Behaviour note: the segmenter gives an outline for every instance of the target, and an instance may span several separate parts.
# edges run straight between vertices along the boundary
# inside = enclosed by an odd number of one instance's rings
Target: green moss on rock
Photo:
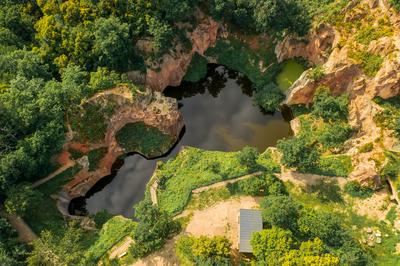
[[[174,139],[170,136],[162,132],[156,128],[149,126],[142,122],[137,122],[135,123],[131,123],[126,125],[116,134],[116,138],[120,146],[127,152],[137,152],[146,156],[147,157],[152,157],[159,156],[163,154],[169,150],[173,143]]]

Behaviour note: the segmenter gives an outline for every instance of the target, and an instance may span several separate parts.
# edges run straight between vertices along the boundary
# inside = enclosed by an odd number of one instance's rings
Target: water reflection
[[[252,93],[250,81],[243,76],[222,66],[210,66],[207,78],[195,84],[189,83],[183,83],[180,87],[169,88],[165,91],[165,95],[177,98],[180,104],[180,108],[183,113],[186,131],[181,140],[167,156],[154,160],[148,160],[136,154],[125,158],[124,164],[109,184],[86,199],[86,208],[90,214],[106,209],[112,214],[121,214],[128,217],[133,215],[132,206],[143,198],[146,185],[154,170],[157,160],[166,160],[176,155],[182,146],[192,146],[210,150],[233,151],[239,150],[247,144],[258,148],[261,153],[266,147],[274,146],[278,140],[290,135],[290,126],[282,117],[281,113],[266,114],[254,105],[250,97]]]

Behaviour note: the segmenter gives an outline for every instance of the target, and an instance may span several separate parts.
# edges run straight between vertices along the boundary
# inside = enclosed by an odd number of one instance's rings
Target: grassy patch
[[[386,219],[392,223],[393,225],[394,221],[398,218],[397,210],[397,206],[392,206],[392,207],[389,211],[386,216]]]
[[[324,156],[321,156],[321,157],[316,168],[312,169],[312,173],[329,176],[335,176],[346,177],[350,174],[353,169],[351,158],[350,156],[346,155],[328,155]]]
[[[34,232],[39,235],[43,230],[47,230],[51,231],[57,235],[62,235],[65,230],[65,222],[61,214],[58,210],[53,199],[50,196],[60,191],[63,185],[70,181],[75,174],[81,169],[80,166],[75,166],[66,170],[52,179],[37,188],[42,194],[41,198],[40,198],[38,203],[36,203],[37,208],[28,208],[27,214],[24,218],[26,222],[30,225]]]
[[[362,146],[358,148],[359,153],[364,153],[371,152],[373,150],[374,146],[375,145],[371,142],[369,143],[367,143]]]
[[[365,51],[360,51],[356,50],[349,53],[349,57],[353,59],[358,65],[359,63],[362,70],[366,75],[370,77],[374,77],[381,68],[383,62],[383,58],[379,55],[370,53]]]
[[[126,152],[132,152],[136,151],[148,157],[160,156],[169,150],[173,143],[173,139],[169,135],[162,132],[156,128],[148,126],[142,122],[138,122],[125,125],[116,135],[116,138],[120,146],[125,149]]]
[[[379,97],[374,99],[374,101],[382,107],[385,108],[383,112],[379,113],[374,117],[374,121],[376,122],[378,126],[389,129],[389,130],[393,130],[397,133],[398,137],[400,133],[400,96],[398,96],[385,100]]]
[[[116,244],[120,241],[126,236],[132,234],[136,226],[136,223],[129,219],[125,218],[121,216],[115,216],[105,223],[99,233],[99,236],[95,243],[87,250],[85,257],[85,262],[90,264],[91,263],[97,263],[100,258],[105,254]]]
[[[375,27],[371,25],[367,25],[361,28],[358,32],[356,36],[356,41],[362,44],[367,45],[371,42],[387,36],[391,36],[393,35],[393,31],[392,27],[389,26],[384,24],[385,23],[381,23],[376,27]]]
[[[354,197],[362,198],[363,199],[368,198],[372,196],[374,192],[372,189],[366,187],[362,187],[357,181],[351,181],[347,183],[346,184],[344,188],[345,192],[351,196]]]
[[[273,173],[280,173],[281,169],[280,162],[279,164],[278,159],[274,157],[272,150],[268,149],[264,152],[265,153],[260,154],[256,161],[258,165],[262,166],[267,171]]]
[[[108,149],[104,147],[103,148],[95,149],[96,150],[91,150],[88,155],[89,165],[89,171],[93,171],[97,169],[100,161],[107,153]]]
[[[343,199],[340,187],[339,188],[338,182],[334,179],[330,179],[332,180],[322,180],[313,185],[308,186],[306,190],[309,193],[315,193],[316,197],[322,202],[334,202],[339,203],[343,202]]]
[[[250,169],[240,164],[237,156],[238,152],[205,151],[197,148],[187,147],[179,153],[175,159],[172,159],[161,165],[156,173],[156,177],[160,180],[160,185],[157,191],[160,208],[170,213],[174,214],[183,210],[190,198],[193,189],[215,183],[220,181],[239,177],[249,173]]]
[[[193,196],[187,206],[186,209],[191,210],[203,210],[213,205],[218,202],[230,199],[233,196],[230,191],[227,187],[222,187],[224,188],[213,189],[207,190]]]

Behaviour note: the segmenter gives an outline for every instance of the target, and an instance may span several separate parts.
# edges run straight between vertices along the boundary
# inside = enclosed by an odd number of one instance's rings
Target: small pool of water
[[[177,99],[184,118],[185,131],[180,140],[168,155],[158,159],[148,160],[137,154],[125,157],[122,167],[115,167],[115,177],[111,176],[103,180],[90,191],[85,198],[75,200],[72,204],[72,210],[86,210],[90,213],[95,213],[105,209],[112,214],[120,214],[130,218],[133,214],[133,205],[143,198],[146,185],[154,171],[157,160],[167,160],[175,156],[183,146],[192,146],[209,150],[236,151],[247,145],[255,147],[262,153],[268,146],[275,146],[278,140],[289,136],[291,132],[289,124],[279,111],[273,114],[264,112],[254,105],[251,97],[252,93],[250,81],[243,76],[222,66],[210,65],[207,77],[196,84],[183,82],[181,86],[167,88],[164,94]]]
[[[305,70],[304,66],[296,61],[294,60],[287,60],[283,65],[282,71],[278,74],[276,78],[276,82],[279,87],[282,91],[286,92],[291,86],[301,75]]]

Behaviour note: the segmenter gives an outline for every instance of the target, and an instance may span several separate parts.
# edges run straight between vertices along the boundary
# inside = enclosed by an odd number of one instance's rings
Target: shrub
[[[388,27],[384,25],[380,25],[377,27],[371,26],[373,25],[369,25],[364,27],[357,33],[356,37],[356,41],[362,44],[367,45],[371,42],[386,36],[390,36],[394,33],[391,27]]]
[[[182,236],[177,242],[176,246],[176,250],[177,254],[180,259],[182,264],[187,265],[182,262],[188,261],[195,265],[227,265],[225,266],[231,265],[230,260],[231,244],[227,238],[220,236],[216,236],[211,238],[204,236],[197,237],[187,236]]]
[[[346,184],[344,188],[344,189],[346,193],[353,197],[363,198],[367,198],[372,196],[374,192],[375,191],[370,188],[369,188],[361,186],[359,182],[355,181],[351,181],[347,183]]]
[[[387,162],[381,170],[380,172],[381,176],[395,180],[398,178],[400,171],[400,154],[393,152],[387,152],[389,151],[385,152],[385,155],[387,159]]]
[[[106,154],[108,150],[107,148],[103,147],[104,148],[94,149],[96,150],[91,150],[88,155],[89,165],[89,171],[93,171],[97,169],[101,160]]]
[[[178,221],[174,221],[166,212],[162,211],[156,206],[155,206],[148,200],[146,199],[135,206],[135,215],[139,222],[134,231],[134,244],[130,248],[131,255],[135,258],[143,257],[153,252],[162,248],[166,240],[176,234],[180,229],[180,225]]]
[[[271,174],[262,175],[253,177],[243,180],[236,182],[238,183],[228,184],[228,188],[232,195],[238,193],[253,196],[277,195],[281,195],[286,193],[285,187],[282,183],[278,178]]]
[[[393,6],[396,11],[400,11],[400,0],[390,0],[390,4]]]
[[[374,146],[375,145],[371,142],[369,143],[367,143],[362,146],[358,148],[359,153],[364,153],[371,152],[373,150]]]
[[[26,183],[21,183],[8,189],[7,193],[6,191],[7,198],[4,204],[7,212],[21,216],[25,216],[25,215],[29,208],[34,208],[36,207],[40,197],[41,197],[41,193],[37,190],[33,189],[30,184]]]
[[[360,64],[361,68],[366,75],[370,77],[374,77],[381,67],[383,62],[383,58],[379,55],[370,53],[365,51],[353,51],[349,54],[350,58],[351,58],[355,60],[358,64]]]
[[[272,83],[267,84],[267,85],[256,88],[256,91],[254,95],[254,99],[255,103],[261,107],[266,111],[269,112],[273,112],[277,110],[280,104],[285,98],[284,94],[281,91],[278,87],[278,86],[273,83]]]
[[[270,226],[276,226],[281,228],[288,229],[293,230],[291,231],[297,230],[297,220],[299,217],[299,211],[301,206],[297,203],[290,197],[285,195],[281,195],[275,196],[266,196],[261,203],[263,221]]]
[[[289,167],[296,167],[302,171],[315,167],[320,156],[318,151],[314,145],[308,145],[303,138],[292,138],[290,139],[278,140],[277,148],[282,152],[282,158],[281,160],[283,164]]]
[[[350,156],[346,155],[329,155],[327,156],[321,156],[319,159],[318,163],[313,169],[309,169],[312,173],[329,176],[335,176],[346,177],[350,174],[353,169],[351,158]]]
[[[329,123],[324,125],[322,132],[318,134],[317,139],[324,147],[333,148],[340,148],[346,140],[350,138],[351,134],[353,133],[353,129],[346,123]]]
[[[259,263],[257,265],[280,265],[279,260],[287,253],[288,253],[294,244],[293,237],[291,231],[285,230],[277,227],[273,227],[270,229],[265,229],[259,232],[255,232],[252,236],[250,243],[251,243],[253,249],[253,253]]]
[[[311,209],[303,209],[300,213],[300,217],[298,220],[298,224],[300,233],[304,236],[308,238],[320,238],[323,242],[332,247],[340,247],[343,243],[348,237],[347,233],[343,227],[342,227],[340,218],[336,215],[323,211],[319,211]]]
[[[325,73],[323,65],[318,65],[318,66],[312,69],[308,74],[309,74],[309,78],[313,80],[314,81],[318,81],[322,79],[324,77]]]
[[[249,169],[256,169],[257,167],[257,163],[256,161],[259,155],[259,153],[257,149],[253,147],[245,146],[238,154],[237,152],[237,156],[239,163]]]
[[[348,106],[349,102],[348,95],[344,94],[340,96],[336,97],[332,96],[329,91],[329,88],[325,87],[319,87],[313,99],[313,103],[312,112],[314,116],[321,117],[326,121],[337,120],[347,120],[348,116]]]

